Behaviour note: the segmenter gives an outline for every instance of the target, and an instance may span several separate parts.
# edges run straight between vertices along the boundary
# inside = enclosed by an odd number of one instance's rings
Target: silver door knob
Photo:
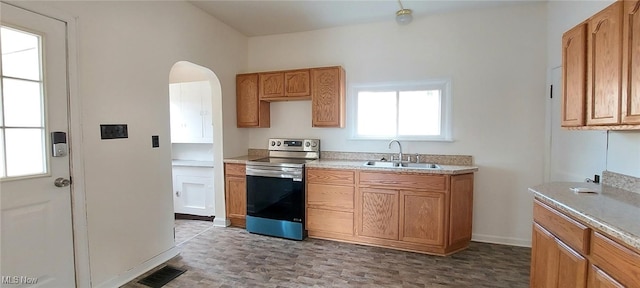
[[[61,177],[56,179],[55,178],[54,185],[57,187],[66,187],[70,185],[71,181],[68,179],[66,179]]]
[[[180,191],[176,191],[175,195],[178,197],[180,197]]]

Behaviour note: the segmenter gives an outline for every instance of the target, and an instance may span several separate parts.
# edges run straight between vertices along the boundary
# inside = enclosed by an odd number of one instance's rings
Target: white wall
[[[480,169],[476,176],[474,202],[474,240],[529,245],[531,225],[531,197],[526,188],[543,182],[543,173],[545,94],[546,7],[544,2],[496,9],[470,11],[417,18],[408,26],[399,26],[391,19],[386,22],[298,33],[249,38],[249,71],[258,71],[319,66],[342,65],[346,71],[348,86],[359,83],[402,81],[418,81],[423,79],[447,77],[452,78],[453,104],[453,142],[402,142],[407,153],[464,154],[473,155],[475,163]],[[268,137],[316,137],[322,140],[322,150],[389,152],[386,141],[357,141],[349,139],[351,123],[344,129],[311,128],[311,114],[310,101],[271,103],[271,129],[250,129],[250,148],[265,148]]]
[[[640,131],[609,131],[609,141],[607,157],[607,170],[640,178]]]
[[[185,60],[207,67],[216,73],[222,85],[223,105],[225,111],[235,111],[235,74],[246,67],[247,38],[189,4],[181,1],[163,2],[143,2],[47,2],[42,5],[50,5],[78,18],[79,86],[82,110],[86,202],[92,286],[113,283],[113,279],[159,254],[173,247],[173,211],[169,122],[169,72],[175,62]],[[246,132],[235,129],[235,114],[226,113],[223,122],[228,123],[224,138],[225,155],[236,155],[246,153]],[[129,139],[100,141],[99,125],[105,123],[128,123]],[[160,135],[160,148],[151,149],[151,135]],[[217,210],[224,214],[224,206]]]

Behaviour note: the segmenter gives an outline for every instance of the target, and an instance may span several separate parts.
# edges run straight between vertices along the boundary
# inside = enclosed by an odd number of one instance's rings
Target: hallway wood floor
[[[322,287],[522,287],[528,287],[529,277],[530,248],[516,247],[472,242],[468,249],[447,257],[432,256],[415,253],[314,239],[295,241],[251,234],[240,228],[205,227],[202,233],[179,245],[181,253],[169,261],[169,265],[189,270],[164,287]],[[137,283],[137,279],[122,287],[132,288],[145,286]]]

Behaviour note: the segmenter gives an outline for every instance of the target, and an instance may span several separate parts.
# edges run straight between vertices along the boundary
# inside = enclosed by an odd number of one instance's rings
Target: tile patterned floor
[[[178,246],[189,240],[195,237],[209,229],[213,228],[213,222],[211,221],[185,220],[177,219],[175,221],[175,241]]]
[[[529,275],[530,249],[526,248],[473,242],[468,249],[447,257],[432,256],[415,253],[314,239],[294,241],[252,234],[243,229],[213,227],[180,245],[181,253],[167,263],[171,265],[189,270],[171,282],[166,287],[345,287],[515,287],[528,287]],[[137,279],[122,287],[130,288],[147,287],[137,283]]]

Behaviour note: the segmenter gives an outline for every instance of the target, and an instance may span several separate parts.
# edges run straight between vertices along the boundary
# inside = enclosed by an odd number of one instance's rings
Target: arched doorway
[[[186,61],[179,61],[174,64],[169,74],[170,98],[171,135],[172,143],[174,212],[178,218],[196,219],[213,221],[213,225],[209,222],[200,222],[176,221],[180,225],[186,223],[191,226],[184,229],[188,231],[180,234],[176,226],[176,245],[195,236],[206,228],[213,226],[225,226],[224,207],[224,196],[222,123],[222,93],[220,81],[213,71],[205,67]]]

